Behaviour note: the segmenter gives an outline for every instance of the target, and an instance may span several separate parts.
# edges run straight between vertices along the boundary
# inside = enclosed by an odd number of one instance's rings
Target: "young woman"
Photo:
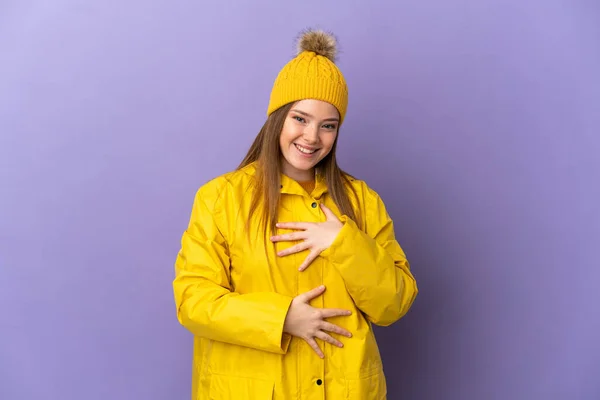
[[[249,400],[278,399],[386,399],[386,382],[372,324],[387,326],[401,318],[410,308],[417,294],[417,286],[404,253],[395,238],[393,224],[380,197],[363,182],[343,172],[336,162],[336,145],[340,128],[346,113],[348,93],[345,79],[335,63],[336,38],[322,31],[307,31],[300,37],[298,54],[279,73],[273,87],[267,113],[267,120],[238,169],[214,179],[202,186],[196,194],[190,219],[175,266],[174,292],[178,319],[195,336],[192,398]]]

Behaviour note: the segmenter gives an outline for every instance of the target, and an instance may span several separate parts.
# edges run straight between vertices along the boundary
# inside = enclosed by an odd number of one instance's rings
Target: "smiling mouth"
[[[311,150],[301,146],[297,144],[294,144],[295,146],[301,153],[309,155],[314,153],[319,149],[315,149]]]

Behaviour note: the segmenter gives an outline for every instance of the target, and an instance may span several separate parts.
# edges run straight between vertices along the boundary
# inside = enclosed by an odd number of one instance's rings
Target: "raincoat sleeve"
[[[283,332],[283,326],[292,298],[272,292],[261,292],[242,294],[234,292],[230,283],[230,260],[227,242],[222,233],[223,212],[219,210],[219,194],[212,190],[203,187],[196,194],[188,227],[184,233],[181,242],[181,248],[175,261],[175,277],[173,284],[178,321],[194,335],[204,338],[281,354],[286,353],[291,337]]]
[[[382,200],[373,190],[368,188],[365,221],[366,231],[360,230],[354,221],[344,215],[339,218],[344,225],[331,246],[320,254],[329,260],[340,273],[348,291],[357,306],[366,316],[368,320],[377,325],[388,326],[400,319],[411,307],[418,292],[416,281],[412,274],[404,252],[395,238],[394,226]]]

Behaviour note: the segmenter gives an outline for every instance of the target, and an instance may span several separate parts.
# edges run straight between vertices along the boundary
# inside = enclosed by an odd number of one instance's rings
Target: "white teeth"
[[[311,154],[315,152],[317,150],[311,150],[313,151],[304,148],[299,145],[295,144],[295,145],[298,149],[300,151],[303,153],[307,154]]]

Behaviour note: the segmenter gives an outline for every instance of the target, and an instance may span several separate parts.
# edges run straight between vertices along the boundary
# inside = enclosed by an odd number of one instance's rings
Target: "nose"
[[[305,128],[305,129],[303,133],[303,138],[307,143],[314,144],[318,142],[319,140],[319,131],[318,127],[317,127],[310,125]]]

